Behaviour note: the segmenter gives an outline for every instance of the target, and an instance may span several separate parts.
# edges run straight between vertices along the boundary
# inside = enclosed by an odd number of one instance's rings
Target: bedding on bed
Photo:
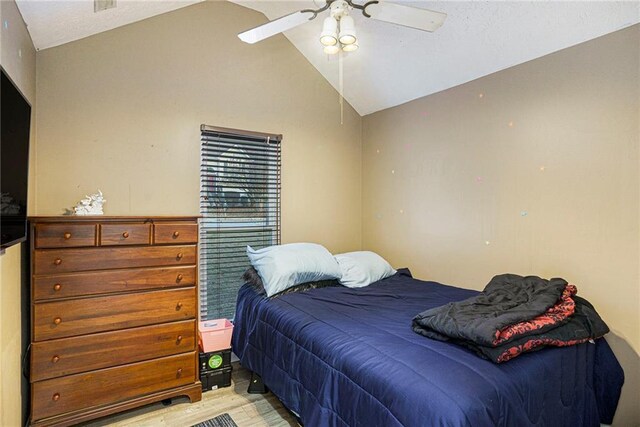
[[[524,277],[512,274],[502,274],[494,277],[481,293],[466,300],[453,302],[421,312],[413,320],[413,330],[420,335],[444,341],[450,341],[474,350],[478,355],[497,363],[506,362],[525,352],[537,350],[545,346],[561,347],[578,344],[601,337],[610,331],[589,302],[576,296],[577,288],[562,279],[545,280],[535,276]]]
[[[605,339],[564,348],[550,348],[523,355],[505,364],[497,364],[478,358],[473,351],[455,344],[426,338],[413,332],[411,322],[414,315],[424,309],[437,307],[476,296],[478,292],[414,279],[403,269],[395,275],[364,288],[324,287],[268,299],[248,284],[239,290],[232,346],[243,366],[261,376],[268,388],[291,410],[298,414],[306,427],[323,426],[599,426],[600,422],[610,423],[614,415],[623,381],[623,372]]]
[[[290,293],[307,291],[311,289],[334,286],[343,286],[335,279],[330,280],[324,280],[298,284],[284,290],[269,297],[270,298],[275,298]],[[267,294],[260,276],[255,268],[251,267],[245,271],[242,277],[245,283],[251,285],[257,292],[266,296]]]

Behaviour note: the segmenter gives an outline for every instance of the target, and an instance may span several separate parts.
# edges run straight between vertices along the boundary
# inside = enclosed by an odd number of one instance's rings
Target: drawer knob
[[[179,260],[181,260],[183,257],[183,252],[182,254],[181,252],[177,254],[176,258]]]
[[[60,265],[62,262],[63,261],[59,258],[57,258],[54,260],[54,264],[56,265]]]
[[[54,355],[51,360],[53,364],[54,363],[57,363],[60,359],[61,358],[57,355]]]
[[[173,234],[173,238],[178,238],[180,234],[179,231],[175,231]]]
[[[183,279],[183,274],[178,274],[176,278],[176,281],[179,282]]]
[[[122,235],[125,239],[129,237],[129,232],[127,232],[125,231]]]
[[[53,286],[54,291],[56,291],[56,292],[61,290],[62,286],[61,284],[57,283]]]
[[[54,401],[58,401],[60,399],[60,395],[59,393],[55,393],[54,395],[53,393],[52,400]]]
[[[64,236],[64,239],[68,239],[67,240],[71,238],[72,234],[71,236],[71,233],[67,232],[65,232],[63,236]]]
[[[178,302],[176,306],[176,310],[178,311],[183,307],[183,303],[182,302]]]
[[[176,377],[177,376],[179,378],[181,377],[182,373],[182,368],[178,368],[177,373]]]
[[[57,318],[54,318],[53,322],[55,325],[59,325],[61,322],[62,321],[60,317],[55,317]]]
[[[183,339],[182,335],[180,335],[176,338],[178,339],[176,340],[178,344],[181,343],[182,339]]]

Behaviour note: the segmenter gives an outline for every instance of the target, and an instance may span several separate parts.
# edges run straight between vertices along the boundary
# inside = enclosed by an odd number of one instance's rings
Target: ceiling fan
[[[262,25],[241,33],[237,36],[243,41],[252,44],[301,25],[314,19],[322,12],[330,10],[330,16],[325,18],[320,39],[326,54],[333,54],[341,51],[355,51],[358,47],[357,38],[353,18],[348,14],[354,9],[360,10],[365,17],[424,31],[432,32],[442,26],[447,15],[444,13],[376,0],[370,1],[360,5],[351,0],[326,0],[326,4],[317,10],[305,9],[279,18]]]

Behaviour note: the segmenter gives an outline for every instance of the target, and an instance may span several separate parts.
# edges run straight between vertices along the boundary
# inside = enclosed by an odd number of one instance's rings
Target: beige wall
[[[21,333],[22,327],[21,314],[22,310],[21,297],[21,245],[15,245],[0,256],[0,427],[22,426],[21,371]],[[36,53],[25,25],[14,1],[2,1],[0,5],[0,64],[33,106],[35,102],[35,64]],[[33,193],[30,186],[29,199],[29,209],[33,209]],[[34,146],[34,131],[32,127],[32,154]],[[36,110],[32,108],[32,124]],[[33,167],[30,171],[33,177]],[[7,28],[3,25],[6,20]]]
[[[199,197],[199,126],[203,124],[283,134],[282,211],[283,241],[316,241],[335,251],[359,249],[361,242],[361,117],[345,103],[344,125],[340,125],[340,111],[337,93],[326,81],[282,35],[255,45],[244,44],[235,36],[238,32],[267,21],[263,14],[226,2],[208,2],[186,8],[58,47],[38,52],[37,71],[38,111],[37,214],[60,214],[89,192],[101,189],[107,199],[105,214],[197,214]]]
[[[21,272],[21,257],[20,244],[8,249],[0,258],[0,426],[6,427],[22,425],[21,372],[21,300],[20,296]]]
[[[625,365],[627,380],[623,405],[617,420],[620,425],[631,425],[631,419],[640,420],[637,404],[640,341],[639,162],[639,66],[640,26],[635,26],[421,99],[365,117],[363,121],[363,247],[381,252],[393,265],[410,267],[415,276],[479,290],[497,273],[507,272],[565,278],[577,284],[581,295],[592,301],[613,331],[610,342]]]
[[[5,1],[1,1],[0,15],[2,22],[0,37],[1,46],[0,53],[0,64],[32,105],[35,100],[36,86],[35,73],[36,53],[25,24],[17,7],[13,0]],[[4,21],[7,20],[7,28],[5,28]]]

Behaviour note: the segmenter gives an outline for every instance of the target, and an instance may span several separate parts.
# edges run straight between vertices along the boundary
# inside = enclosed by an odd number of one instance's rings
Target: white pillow
[[[340,267],[329,251],[322,245],[310,243],[294,243],[290,244],[272,246],[256,250],[247,245],[247,254],[253,267],[257,270],[262,280],[267,296],[271,296],[299,284],[323,280],[339,279],[341,275]]]
[[[342,274],[340,281],[343,285],[351,288],[355,288],[367,286],[374,282],[381,280],[397,273],[386,260],[374,252],[366,251],[361,251],[334,255],[340,267]]]

